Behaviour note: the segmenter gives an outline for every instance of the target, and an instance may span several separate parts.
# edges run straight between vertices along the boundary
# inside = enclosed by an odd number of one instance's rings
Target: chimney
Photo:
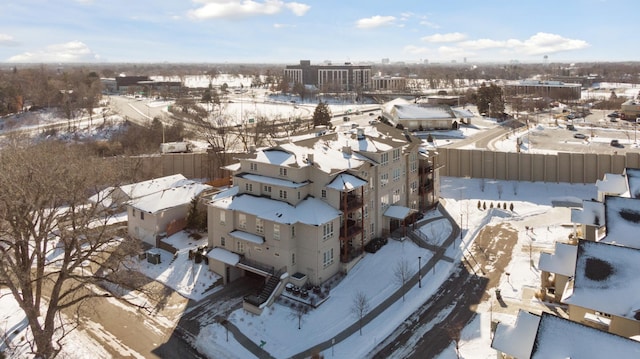
[[[352,150],[350,146],[343,146],[342,152],[343,151],[346,155],[350,155],[352,154]]]
[[[365,138],[364,133],[364,128],[358,128],[357,131],[357,139],[359,140],[363,140]]]
[[[314,160],[314,155],[313,153],[309,153],[307,156],[307,163],[312,164],[313,164]]]

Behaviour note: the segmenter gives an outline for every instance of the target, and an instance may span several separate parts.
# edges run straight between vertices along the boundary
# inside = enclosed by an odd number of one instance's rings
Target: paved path
[[[430,246],[434,251],[434,255],[423,265],[420,272],[411,277],[403,288],[402,287],[395,291],[391,296],[367,313],[362,320],[362,326],[366,325],[380,315],[394,303],[401,299],[407,288],[413,287],[418,283],[420,273],[425,273],[432,269],[440,260],[453,261],[453,259],[445,256],[446,249],[458,238],[460,231],[458,224],[448,214],[440,205],[439,209],[443,216],[432,218],[419,222],[418,227],[427,223],[444,218],[448,219],[451,223],[452,231],[446,240],[439,246]],[[337,344],[359,331],[361,323],[355,322],[353,324],[335,335],[332,339],[319,343],[314,346],[292,356],[293,359],[301,359],[310,357],[314,354],[330,349],[332,345]],[[247,337],[236,327],[231,322],[226,326],[234,336],[237,341],[258,358],[273,358],[270,354],[257,345]],[[425,246],[429,243],[423,243]]]

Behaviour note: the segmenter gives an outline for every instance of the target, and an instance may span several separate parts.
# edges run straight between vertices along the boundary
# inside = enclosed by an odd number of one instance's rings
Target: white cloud
[[[502,49],[510,51],[513,53],[525,55],[535,55],[555,53],[565,51],[582,49],[590,46],[586,41],[566,38],[559,35],[540,32],[523,41],[516,39],[501,40],[483,39],[464,41],[457,44],[462,48],[475,50],[498,49]]]
[[[431,52],[431,50],[425,47],[421,47],[413,45],[408,45],[403,48],[404,52],[409,54],[416,55],[420,55],[427,54]]]
[[[420,21],[420,25],[425,26],[436,29],[439,29],[440,27],[440,26],[425,19],[425,20]]]
[[[453,32],[455,33],[435,34],[427,36],[421,38],[422,41],[433,43],[441,43],[458,42],[466,39],[467,37],[466,35],[458,32]]]
[[[267,0],[263,1],[245,0],[193,0],[197,3],[202,4],[199,8],[193,10],[188,13],[191,18],[202,20],[204,19],[223,18],[236,18],[265,15],[272,15],[280,13],[283,9],[287,9],[298,16],[302,16],[310,9],[309,5],[296,2],[292,2],[286,3],[280,0]]]
[[[9,35],[0,33],[0,46],[15,46],[18,44],[17,41],[15,41],[13,37]]]
[[[28,52],[10,57],[7,62],[29,63],[50,62],[54,63],[59,62],[73,63],[74,62],[92,62],[99,61],[100,57],[91,51],[87,45],[79,41],[74,41],[62,44],[56,44],[48,46],[44,49],[34,52]]]
[[[356,21],[356,27],[363,29],[373,28],[392,25],[396,19],[394,16],[381,16],[377,15],[369,18],[360,19]]]
[[[296,26],[297,25],[289,24],[284,24],[276,23],[272,26],[277,29],[284,28],[295,28]]]

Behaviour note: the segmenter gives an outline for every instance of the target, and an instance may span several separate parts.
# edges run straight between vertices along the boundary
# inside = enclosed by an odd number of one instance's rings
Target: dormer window
[[[258,164],[256,163],[250,163],[250,170],[255,171],[259,170],[258,169]]]
[[[287,168],[279,168],[279,172],[280,176],[286,177],[287,175]]]

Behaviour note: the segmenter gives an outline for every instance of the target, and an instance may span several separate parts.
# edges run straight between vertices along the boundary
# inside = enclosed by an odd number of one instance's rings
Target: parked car
[[[613,118],[617,118],[620,117],[619,113],[616,111],[613,112],[607,115],[607,117]]]
[[[613,140],[611,140],[610,144],[611,146],[620,148],[625,147],[621,144],[620,144],[619,140],[615,139]]]
[[[343,119],[343,121],[348,122],[346,121],[350,121],[350,118],[348,116],[344,116]]]
[[[568,130],[574,131],[576,130],[574,125],[572,124],[568,124],[567,127]]]
[[[572,137],[579,139],[586,139],[586,135],[585,135],[581,133],[577,133]]]
[[[377,124],[379,122],[376,120],[370,120],[369,123],[371,125]]]
[[[374,116],[375,114],[373,112],[369,112],[369,116]]]

